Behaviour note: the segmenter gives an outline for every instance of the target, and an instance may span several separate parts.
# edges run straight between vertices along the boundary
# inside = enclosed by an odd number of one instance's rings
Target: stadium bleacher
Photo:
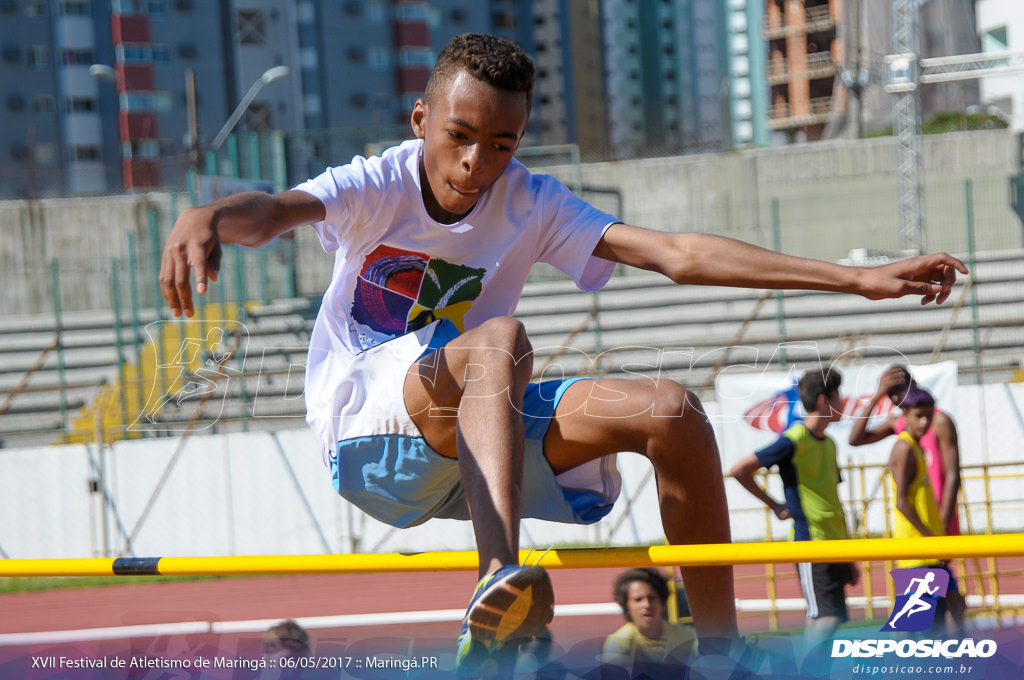
[[[852,359],[890,363],[898,351],[912,364],[957,360],[962,383],[1014,379],[1020,368],[1024,322],[1024,283],[1018,275],[1021,250],[978,255],[971,278],[961,278],[946,304],[922,308],[916,298],[876,301],[836,294],[677,286],[654,274],[617,275],[600,293],[582,294],[565,278],[530,282],[515,313],[524,323],[535,348],[535,373],[550,378],[561,374],[661,376],[676,379],[699,391],[711,389],[718,370],[774,370],[784,365],[807,366],[810,362]],[[158,317],[154,310],[142,313],[139,324],[116,327],[111,311],[63,315],[59,330],[51,315],[0,320],[0,447],[19,447],[94,440],[99,436],[176,436],[186,430],[222,432],[243,429],[301,428],[305,409],[301,395],[305,352],[320,300],[297,298],[246,307],[245,322],[226,325],[233,353],[219,356],[206,345],[191,364],[174,357],[184,352],[172,321],[145,328]],[[129,396],[120,386],[135,377],[140,354],[144,363],[165,365],[164,374],[144,366],[135,381],[149,381]],[[162,360],[150,349],[154,328],[162,330]]]

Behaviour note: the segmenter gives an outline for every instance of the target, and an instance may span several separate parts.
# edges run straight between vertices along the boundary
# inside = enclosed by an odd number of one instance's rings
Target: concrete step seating
[[[1024,250],[979,255],[975,263],[973,291],[961,280],[944,306],[923,307],[914,299],[871,301],[853,296],[814,292],[787,292],[782,295],[761,290],[676,286],[660,276],[643,273],[616,276],[597,294],[581,293],[565,278],[529,283],[515,315],[524,322],[535,351],[535,372],[549,378],[567,374],[622,376],[628,374],[677,379],[695,390],[710,387],[723,364],[755,372],[778,369],[784,352],[787,363],[801,368],[838,357],[891,363],[901,352],[911,364],[953,359],[959,362],[963,381],[1010,379],[1020,367],[1024,321]],[[178,391],[169,399],[155,394],[182,372],[174,360],[180,329],[172,324],[154,326],[165,329],[163,353],[167,376],[126,401],[127,421],[134,421],[143,404],[166,402],[142,429],[145,436],[178,436],[183,430],[272,429],[300,426],[305,412],[301,392],[306,349],[319,301],[301,298],[247,307],[244,321],[226,324],[244,350],[244,362],[237,355],[224,362],[219,378],[209,364],[190,380],[203,389]],[[117,333],[111,312],[64,315],[60,336],[62,352],[44,350],[56,338],[55,320],[43,316],[0,321],[0,446],[58,443],[77,411],[80,421],[101,392],[119,384]],[[134,363],[136,338],[131,326],[120,328],[121,354]],[[150,342],[145,325],[158,319],[152,309],[139,319],[138,345]],[[94,433],[76,434],[91,442]],[[26,382],[25,374],[39,363]]]

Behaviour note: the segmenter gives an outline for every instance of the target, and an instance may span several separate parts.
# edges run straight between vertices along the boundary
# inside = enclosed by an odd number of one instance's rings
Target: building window
[[[111,4],[112,12],[116,14],[132,14],[145,13],[147,9],[147,4],[146,0],[112,0]]]
[[[48,46],[42,45],[34,45],[29,48],[27,56],[27,62],[29,66],[38,69],[48,68],[50,65],[50,50]]]
[[[261,45],[266,43],[266,27],[265,16],[262,10],[238,10],[237,14],[238,32],[238,37],[240,44],[247,45]]]
[[[397,21],[409,21],[426,22],[428,18],[427,15],[427,8],[425,4],[415,4],[402,3],[394,5],[394,16]]]
[[[376,93],[372,95],[372,106],[375,111],[389,111],[393,110],[393,100],[391,95],[387,93]]]
[[[96,103],[95,99],[88,97],[68,97],[65,101],[65,108],[68,113],[91,113],[96,111]]]
[[[390,68],[391,63],[390,54],[387,48],[381,47],[372,47],[369,52],[369,65],[375,69],[382,70]]]
[[[370,22],[378,24],[384,23],[386,16],[386,12],[383,3],[379,0],[371,0],[367,5],[367,17]]]
[[[151,58],[154,63],[170,63],[171,59],[171,53],[170,46],[166,44],[155,44],[151,46]]]
[[[72,148],[71,155],[73,161],[96,161],[100,159],[100,150],[98,146],[76,146]]]
[[[318,68],[318,57],[316,49],[311,47],[304,47],[299,50],[300,64],[301,68],[307,70],[314,70]]]
[[[441,8],[429,6],[426,8],[427,22],[431,30],[441,30],[444,26],[444,12]]]
[[[21,112],[26,107],[26,101],[24,96],[19,93],[12,93],[8,95],[6,102],[8,109],[16,113]]]
[[[94,61],[92,51],[87,49],[67,49],[62,52],[62,63],[65,65],[91,65]]]
[[[88,0],[64,0],[60,3],[59,10],[61,15],[68,16],[87,16],[90,11]]]
[[[360,46],[352,46],[347,49],[346,54],[348,61],[353,64],[363,64],[366,60],[366,49]],[[315,68],[315,61],[312,67]]]
[[[55,102],[54,97],[48,94],[35,94],[31,96],[31,105],[33,113],[38,114],[51,114],[55,112]]]
[[[422,67],[431,68],[434,62],[433,52],[428,48],[401,48],[398,53],[398,59],[399,65],[404,66]]]
[[[1008,47],[1007,28],[1005,26],[986,32],[982,37],[982,52],[1006,51]]]
[[[364,92],[355,92],[350,95],[349,99],[350,107],[355,110],[361,110],[365,109],[368,103],[369,99],[368,95]]]
[[[492,12],[492,25],[498,29],[514,29],[517,24],[514,12],[507,10],[497,10]]]
[[[140,45],[120,44],[115,47],[116,60],[119,62],[138,63],[149,63],[151,60],[151,51],[149,45]]]
[[[24,143],[19,141],[11,144],[10,149],[10,154],[13,160],[19,162],[23,162],[28,158],[29,152],[29,147]]]
[[[129,14],[137,14],[166,15],[168,11],[166,0],[111,0],[112,13]],[[177,0],[176,7],[179,11],[184,12],[190,11],[192,3],[188,0]]]
[[[149,93],[129,92],[125,92],[120,95],[120,109],[123,111],[149,111],[153,110],[153,103],[152,98]]]
[[[50,165],[57,163],[58,145],[54,143],[36,143],[34,146],[35,159],[37,164]]]
[[[43,17],[46,13],[46,0],[25,0],[24,7],[24,12],[27,17]]]
[[[144,158],[153,159],[159,157],[159,140],[150,139],[144,140],[129,140],[122,143],[122,152],[124,157],[129,158]]]
[[[169,112],[174,110],[174,98],[171,92],[162,91],[164,92],[155,92],[151,93],[151,103],[153,109],[159,112]]]
[[[16,45],[5,45],[2,50],[2,57],[4,62],[10,64],[17,64],[21,59],[21,49]]]
[[[318,116],[321,112],[321,100],[319,94],[305,94],[303,97],[303,106],[304,114],[308,116]]]

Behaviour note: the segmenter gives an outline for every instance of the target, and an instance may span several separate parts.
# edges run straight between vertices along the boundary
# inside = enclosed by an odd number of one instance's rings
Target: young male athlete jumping
[[[594,522],[608,512],[618,493],[618,479],[608,455],[628,450],[644,454],[655,467],[664,532],[672,544],[729,542],[730,534],[722,469],[712,429],[696,396],[670,380],[568,380],[531,385],[532,353],[523,325],[512,316],[532,264],[543,261],[560,268],[585,291],[599,290],[619,263],[662,273],[676,283],[837,291],[878,299],[920,294],[923,303],[944,301],[963,263],[945,254],[914,258],[876,268],[848,267],[776,253],[734,240],[700,233],[666,234],[627,225],[585,203],[554,178],[532,174],[514,158],[530,113],[535,68],[521,47],[493,35],[469,34],[455,37],[438,56],[423,99],[417,100],[410,120],[416,138],[368,159],[359,157],[281,194],[243,193],[183,212],[168,238],[160,273],[161,288],[174,314],[193,315],[191,270],[200,295],[218,272],[221,241],[257,247],[301,225],[311,224],[336,264],[310,340],[305,389],[308,416],[337,491],[372,516],[397,526],[412,526],[433,517],[471,518],[478,548],[480,580],[467,611],[459,644],[460,669],[471,668],[468,659],[537,634],[552,618],[553,593],[545,571],[517,565],[520,519],[527,516],[567,522]],[[737,637],[732,568],[720,566],[682,569],[696,630],[705,650]]]

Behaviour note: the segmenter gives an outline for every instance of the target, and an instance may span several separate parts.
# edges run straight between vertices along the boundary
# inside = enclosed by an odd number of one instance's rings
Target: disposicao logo
[[[880,631],[909,633],[925,631],[934,623],[939,601],[945,597],[949,586],[949,573],[943,569],[905,568],[890,571],[897,596],[891,614]],[[834,640],[831,657],[880,657],[893,652],[900,657],[986,658],[996,654],[997,646],[994,641],[968,638],[961,640],[952,639],[940,640],[923,639],[853,640]]]
[[[940,598],[945,598],[949,584],[949,573],[942,569],[908,568],[906,569],[895,569],[890,572],[897,595],[890,617],[881,630],[886,631],[917,632],[927,630],[933,623]]]

